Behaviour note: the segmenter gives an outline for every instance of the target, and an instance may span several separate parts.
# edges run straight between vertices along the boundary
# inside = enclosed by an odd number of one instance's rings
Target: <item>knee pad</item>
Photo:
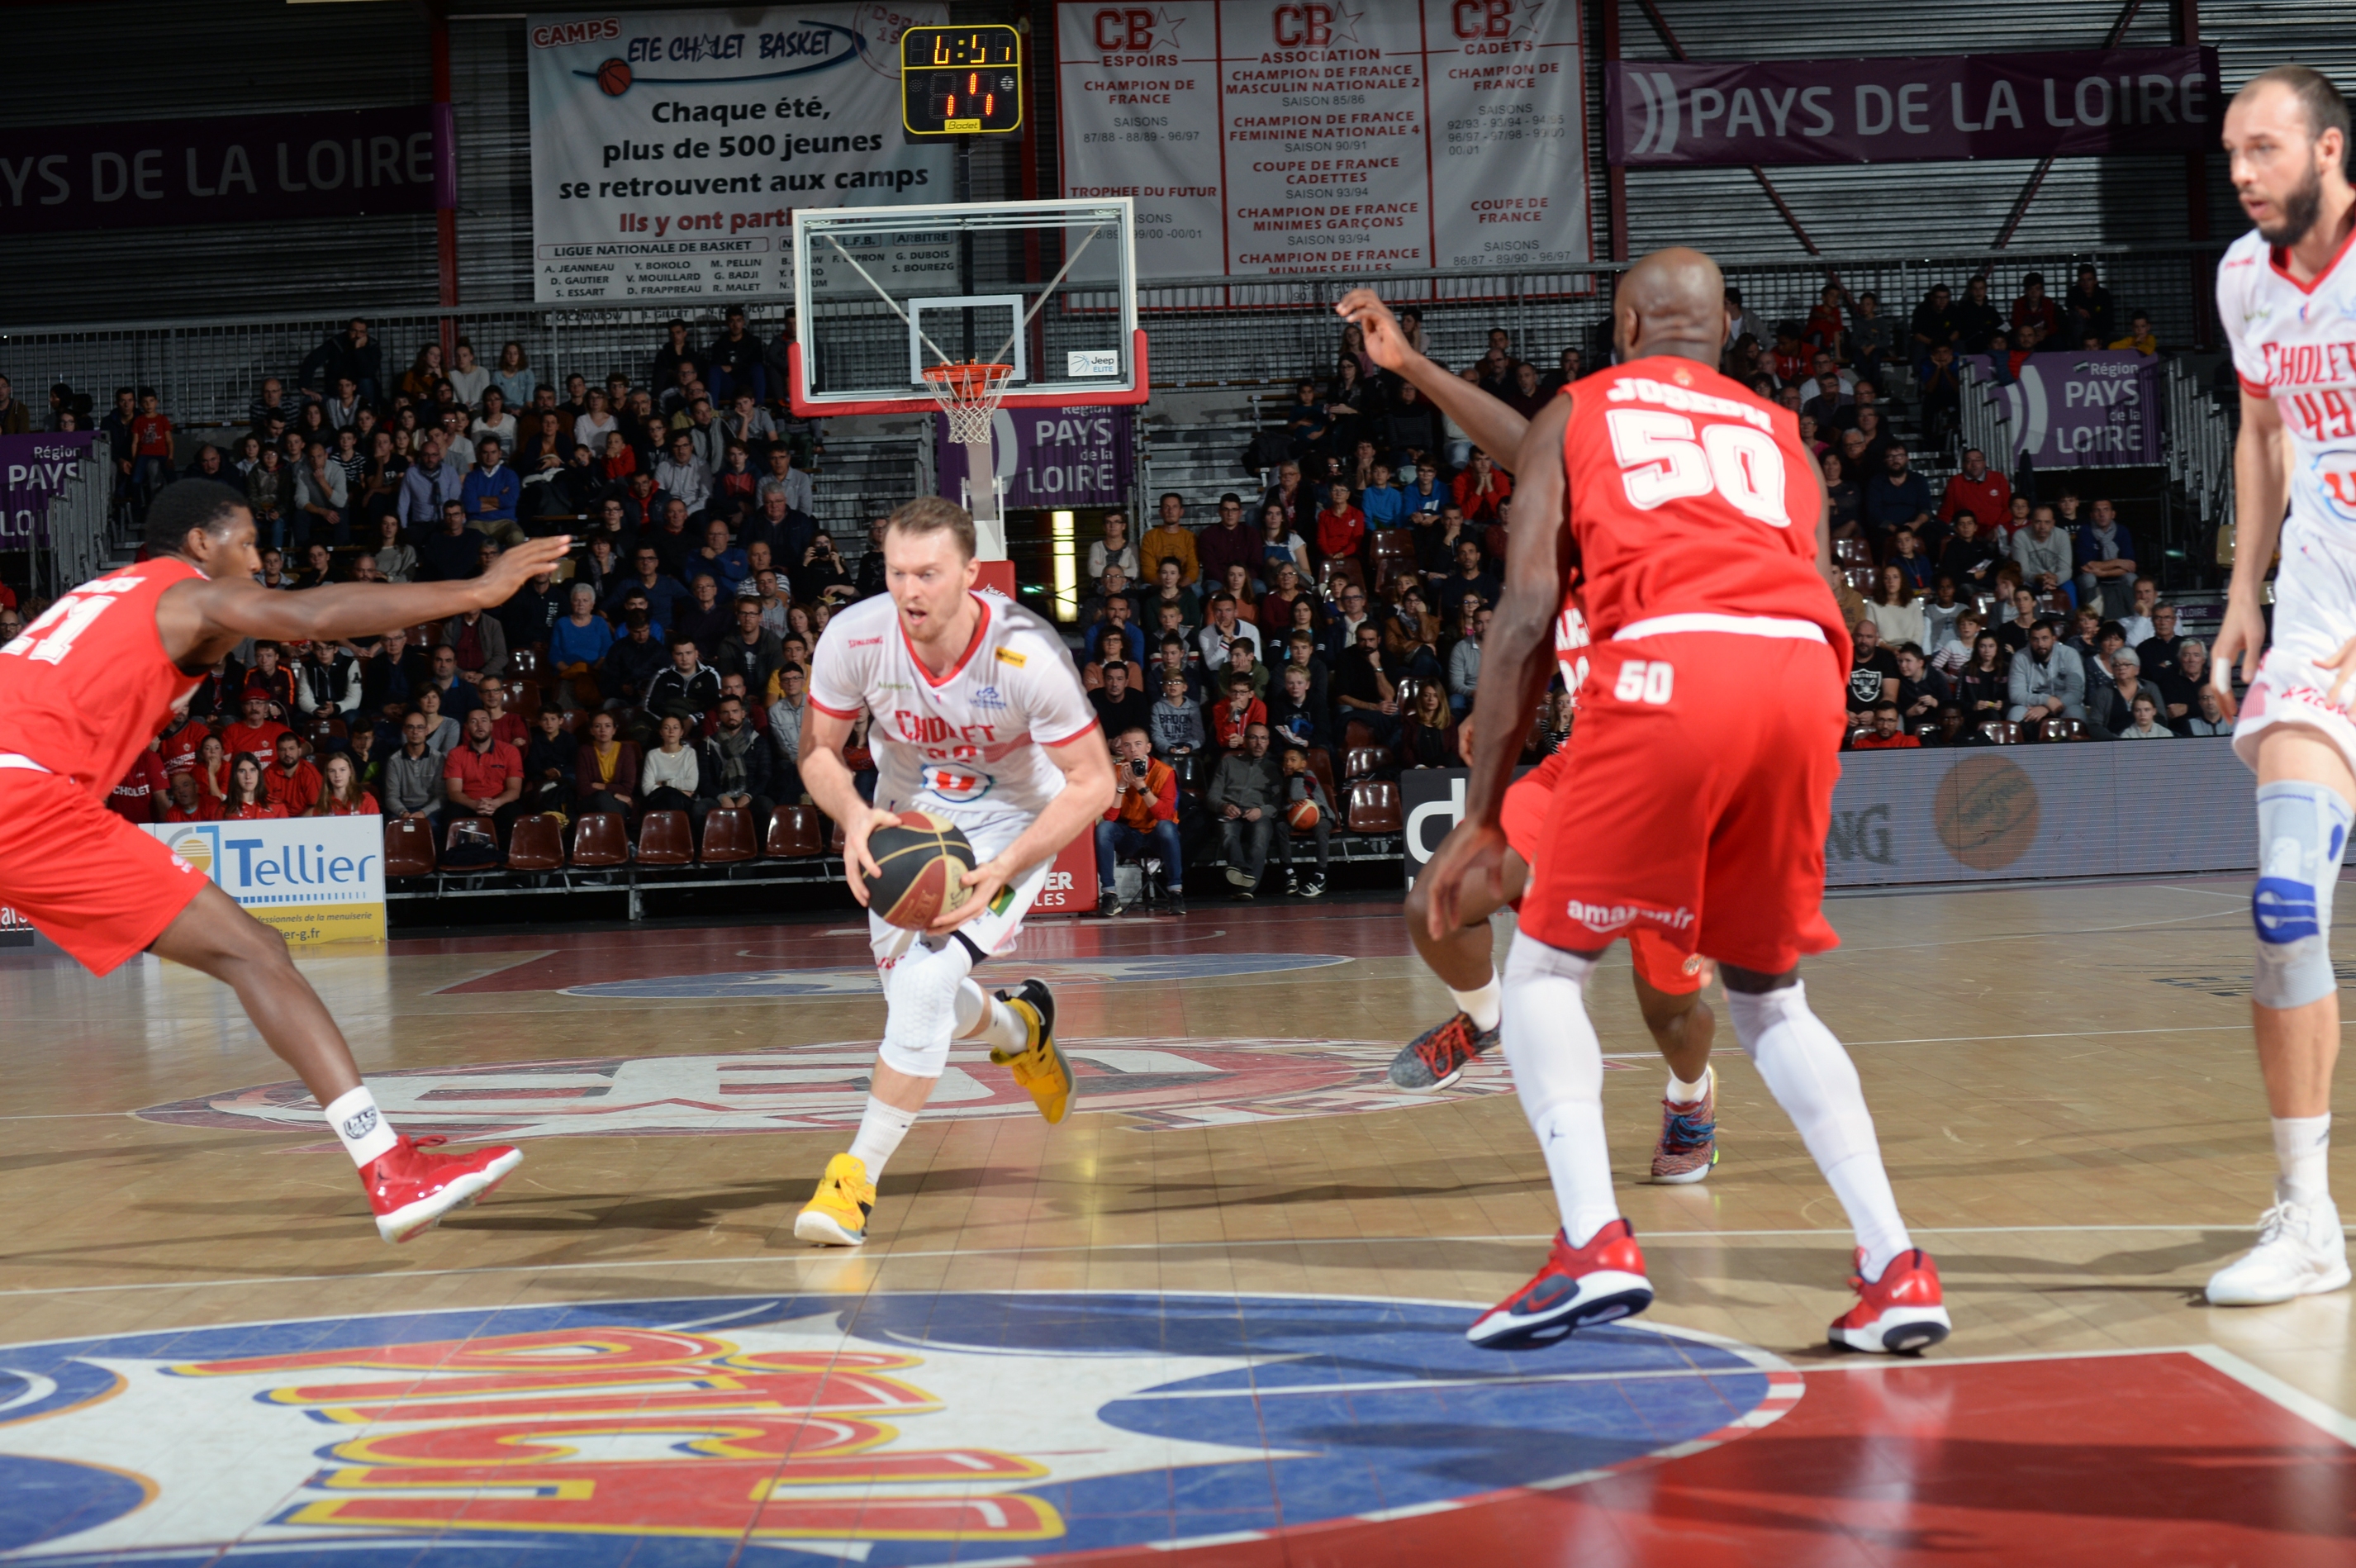
[[[952,939],[936,949],[916,942],[893,966],[886,987],[887,1024],[878,1054],[884,1064],[900,1072],[921,1078],[938,1078],[944,1070],[955,1029],[958,994],[973,964],[969,948]]]
[[[2338,989],[2329,948],[2332,897],[2351,821],[2351,808],[2329,788],[2298,779],[2263,785],[2256,793],[2260,870],[2251,896],[2255,940],[2253,999],[2257,1004],[2279,1010],[2301,1006],[2332,994]]]

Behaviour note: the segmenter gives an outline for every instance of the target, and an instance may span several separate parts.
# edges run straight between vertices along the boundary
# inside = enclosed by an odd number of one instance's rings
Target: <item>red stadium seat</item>
[[[2017,725],[2010,721],[2001,720],[1988,720],[1979,725],[1980,733],[1992,743],[1997,745],[2013,745],[2019,742],[2019,729]]]
[[[583,815],[575,825],[571,863],[575,869],[609,867],[626,865],[630,857],[624,817],[615,813],[594,812]]]
[[[1345,720],[1344,737],[1344,747],[1345,754],[1348,750],[1376,746],[1376,733],[1372,726],[1357,719]]]
[[[505,862],[508,870],[522,872],[545,872],[562,869],[566,865],[562,839],[563,819],[555,813],[540,813],[518,819],[512,830]]]
[[[345,720],[333,714],[322,714],[313,716],[303,727],[302,734],[318,746],[331,740],[345,740],[348,738],[348,728]]]
[[[689,865],[695,857],[689,817],[684,811],[660,811],[647,813],[641,821],[637,859],[641,865],[677,866]]]
[[[1366,834],[1398,833],[1403,830],[1403,815],[1397,784],[1386,779],[1360,779],[1349,784],[1344,822],[1349,832]]]
[[[772,858],[814,858],[825,854],[824,818],[814,806],[791,805],[776,808],[766,835],[766,854]]]
[[[1330,754],[1323,746],[1309,749],[1308,755],[1310,768],[1322,787],[1327,802],[1338,800],[1341,797],[1333,776]]]
[[[531,647],[511,649],[508,661],[508,673],[510,678],[537,678],[545,672],[545,662],[539,652]]]
[[[718,807],[707,812],[699,860],[702,865],[722,865],[752,861],[758,854],[750,809]]]
[[[487,815],[460,815],[445,822],[440,865],[445,868],[478,871],[496,866],[499,859],[494,819]]]
[[[529,679],[512,680],[509,682],[510,709],[528,723],[535,721],[542,704],[541,690],[538,681]]]
[[[421,819],[389,819],[385,825],[385,874],[389,878],[430,875],[435,868],[434,836],[428,824]]]
[[[2063,716],[2053,716],[2041,721],[2039,738],[2046,742],[2088,741],[2092,736],[2083,720]]]
[[[1379,772],[1389,759],[1389,754],[1379,746],[1351,746],[1344,753],[1344,775],[1351,781],[1371,777]]]
[[[566,709],[562,714],[562,727],[563,733],[577,736],[584,729],[588,714],[581,709]]]

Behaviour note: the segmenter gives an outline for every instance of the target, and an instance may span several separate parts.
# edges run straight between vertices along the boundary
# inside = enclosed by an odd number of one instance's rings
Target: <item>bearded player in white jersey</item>
[[[2211,1277],[2205,1294],[2212,1305],[2261,1305],[2341,1288],[2351,1282],[2346,1243],[2328,1185],[2330,1084],[2341,1026],[2329,943],[2333,894],[2356,806],[2356,723],[2351,723],[2348,682],[2356,666],[2356,263],[2347,255],[2356,236],[2356,198],[2343,167],[2350,137],[2350,110],[2329,81],[2302,66],[2284,66],[2255,76],[2233,99],[2222,128],[2234,187],[2255,229],[2233,244],[2219,268],[2216,299],[2240,381],[2242,420],[2235,451],[2237,548],[2227,607],[2212,656],[2212,682],[2224,696],[2237,653],[2248,685],[2233,736],[2236,753],[2256,772],[2259,864],[2252,905],[2256,934],[2252,1015],[2279,1167],[2274,1202],[2261,1217],[2256,1248]],[[2258,659],[2265,635],[2260,589],[2279,542],[2273,647]]]
[[[887,1000],[887,1021],[862,1121],[848,1152],[834,1155],[795,1227],[799,1240],[838,1245],[862,1244],[881,1172],[938,1081],[956,1040],[990,1047],[991,1060],[1009,1066],[1051,1124],[1066,1115],[1073,1079],[1053,1039],[1054,1000],[1044,983],[1027,980],[1018,993],[987,993],[969,977],[974,964],[1012,946],[1060,850],[1100,818],[1116,795],[1109,755],[1078,674],[1059,638],[1040,619],[1001,596],[977,594],[972,518],[946,499],[921,498],[893,512],[884,533],[886,594],[861,601],[831,619],[814,654],[800,776],[817,806],[843,829],[845,879],[862,905],[875,867],[868,837],[910,810],[951,820],[970,841],[978,864],[963,878],[965,897],[921,933],[889,925],[871,911],[871,940]],[[879,771],[873,807],[859,796],[842,754],[861,711],[873,714],[868,738]]]

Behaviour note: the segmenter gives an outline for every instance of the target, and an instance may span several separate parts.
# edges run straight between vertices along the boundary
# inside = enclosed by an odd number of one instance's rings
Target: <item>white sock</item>
[[[396,1146],[398,1136],[381,1114],[369,1088],[364,1084],[345,1093],[326,1108],[323,1114],[357,1165],[363,1168]]]
[[[961,1040],[975,1040],[1006,1051],[1021,1051],[1028,1046],[1028,1029],[1023,1018],[1005,1004],[993,997],[969,978],[961,983],[956,1000],[956,1037]]]
[[[1789,1116],[1845,1209],[1866,1256],[1862,1273],[1876,1280],[1889,1262],[1912,1247],[1879,1157],[1875,1131],[1855,1068],[1835,1036],[1807,1007],[1804,982],[1763,993],[1728,992],[1729,1011],[1738,1040]]]
[[[896,1108],[871,1095],[867,1101],[862,1119],[848,1152],[862,1162],[869,1183],[878,1180],[885,1164],[897,1148],[916,1117],[917,1111]]]
[[[1698,1103],[1708,1096],[1710,1069],[1706,1065],[1703,1079],[1689,1083],[1679,1079],[1673,1070],[1669,1077],[1665,1097],[1672,1103],[1683,1105]]]
[[[2329,1112],[2319,1116],[2297,1118],[2273,1118],[2271,1122],[2274,1143],[2279,1167],[2278,1196],[2282,1200],[2304,1204],[2329,1201],[2328,1169],[2331,1117]]]
[[[1523,1110],[1546,1158],[1565,1233],[1573,1246],[1582,1246],[1621,1213],[1612,1187],[1601,1099],[1603,1069],[1600,1043],[1583,1004],[1583,983],[1594,963],[1517,931],[1508,955],[1503,989],[1503,1051],[1512,1069]]]
[[[1502,987],[1494,968],[1490,978],[1483,986],[1472,991],[1459,991],[1449,987],[1449,993],[1458,1008],[1471,1017],[1477,1029],[1483,1032],[1497,1029],[1502,1019]]]

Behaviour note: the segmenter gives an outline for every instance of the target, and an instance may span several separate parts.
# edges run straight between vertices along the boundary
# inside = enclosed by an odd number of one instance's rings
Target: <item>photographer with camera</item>
[[[821,531],[803,553],[801,560],[791,575],[795,599],[805,602],[824,598],[835,604],[853,596],[851,580],[830,535]]]
[[[1119,731],[1113,743],[1116,800],[1095,828],[1096,854],[1099,886],[1098,913],[1108,918],[1122,912],[1115,877],[1116,860],[1123,854],[1157,856],[1163,865],[1169,913],[1185,914],[1182,886],[1183,855],[1179,832],[1176,777],[1171,767],[1151,758],[1149,736],[1143,727],[1132,725]]]

